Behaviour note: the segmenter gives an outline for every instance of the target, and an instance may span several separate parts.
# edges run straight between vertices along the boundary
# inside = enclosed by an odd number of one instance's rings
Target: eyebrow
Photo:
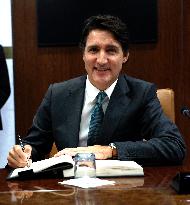
[[[119,49],[119,47],[115,45],[109,45],[105,47],[110,48]]]
[[[119,49],[119,46],[111,44],[109,44],[104,47],[106,48],[110,48]],[[101,47],[97,44],[91,44],[93,45],[89,45],[85,48],[91,49],[89,48],[97,48]]]

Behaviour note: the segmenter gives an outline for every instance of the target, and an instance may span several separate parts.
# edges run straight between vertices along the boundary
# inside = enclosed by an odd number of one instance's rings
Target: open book
[[[74,163],[72,157],[68,155],[63,155],[59,157],[54,157],[47,159],[46,159],[31,163],[30,167],[19,168],[15,169],[8,175],[7,179],[15,179],[19,178],[23,179],[36,178],[63,178],[63,170],[72,168]]]
[[[36,178],[52,177],[61,178],[69,178],[74,176],[74,162],[71,156],[67,155],[63,155],[59,157],[54,157],[47,159],[35,162],[32,163],[30,167],[20,168],[18,168],[12,171],[7,178],[8,179],[23,178],[21,179]],[[105,177],[126,176],[144,176],[143,168],[140,165],[133,161],[108,160],[96,160],[96,176],[99,177]]]

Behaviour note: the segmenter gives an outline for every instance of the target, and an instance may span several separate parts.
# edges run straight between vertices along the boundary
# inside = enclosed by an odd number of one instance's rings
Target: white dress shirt
[[[87,145],[87,140],[88,136],[89,128],[90,121],[93,108],[95,105],[96,101],[96,97],[100,91],[101,90],[99,90],[91,84],[87,76],[86,82],[86,86],[85,91],[84,101],[81,118],[79,136],[79,145],[77,146],[81,146],[86,147]],[[107,96],[102,103],[102,107],[105,114],[109,101],[110,97],[114,89],[117,82],[117,79],[110,87],[103,91],[107,94]]]

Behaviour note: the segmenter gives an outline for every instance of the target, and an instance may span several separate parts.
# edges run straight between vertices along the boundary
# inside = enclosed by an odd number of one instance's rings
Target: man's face
[[[113,35],[110,32],[96,29],[98,30],[92,30],[89,34],[87,38],[86,44],[83,55],[83,59],[85,64],[85,68],[88,74],[90,82],[96,87],[100,90],[104,90],[106,89],[117,79],[120,72],[122,68],[123,63],[127,62],[128,57],[128,53],[124,55],[121,45],[118,41],[114,39]]]

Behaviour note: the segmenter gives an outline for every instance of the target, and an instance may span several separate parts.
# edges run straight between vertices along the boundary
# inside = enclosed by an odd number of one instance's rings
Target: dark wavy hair
[[[98,29],[107,31],[111,33],[114,37],[121,45],[124,52],[127,52],[129,48],[129,36],[127,27],[125,23],[121,21],[121,19],[115,16],[107,15],[99,15],[95,16],[92,16],[85,21],[84,23],[84,27],[82,31],[81,39],[79,45],[83,51],[86,45],[86,41],[89,34],[92,30]]]

